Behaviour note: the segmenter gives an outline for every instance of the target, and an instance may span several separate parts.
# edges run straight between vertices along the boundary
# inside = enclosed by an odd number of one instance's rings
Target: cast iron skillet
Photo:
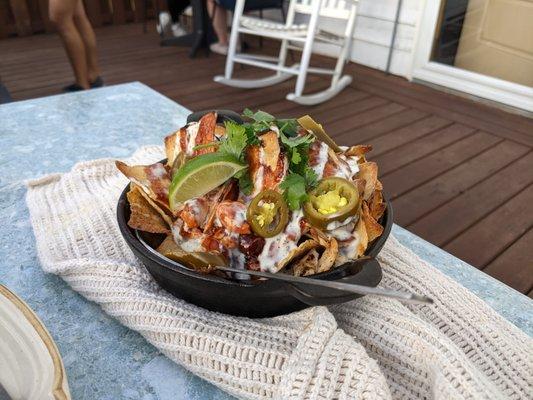
[[[299,310],[314,305],[325,305],[346,302],[362,296],[350,294],[332,289],[306,285],[296,285],[273,280],[249,281],[237,280],[199,273],[181,264],[163,257],[154,250],[163,240],[165,236],[137,231],[127,225],[130,215],[130,207],[125,194],[130,190],[128,185],[122,193],[118,201],[117,214],[118,225],[125,240],[134,253],[142,262],[160,286],[175,296],[207,309],[233,315],[255,318],[276,316]],[[335,280],[369,286],[376,286],[382,278],[381,267],[375,258],[383,246],[390,233],[393,215],[389,201],[380,222],[384,227],[383,235],[370,244],[363,258],[349,262],[327,272],[312,276],[320,279]],[[240,122],[240,116],[234,112],[223,110],[217,110],[219,122],[229,119]],[[198,120],[207,111],[190,114],[187,122]]]

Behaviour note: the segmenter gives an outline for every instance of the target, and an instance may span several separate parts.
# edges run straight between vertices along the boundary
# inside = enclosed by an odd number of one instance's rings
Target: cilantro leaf
[[[284,196],[290,209],[294,211],[300,208],[302,204],[309,198],[306,192],[306,183],[305,178],[298,174],[290,173],[285,178],[283,182],[279,186],[284,192]]]
[[[299,124],[296,119],[278,119],[280,120],[276,120],[276,124],[281,132],[290,137],[293,137],[297,135],[298,131]]]
[[[310,134],[302,136],[292,137],[288,137],[282,132],[280,132],[280,138],[282,143],[287,146],[293,148],[291,147],[296,147],[305,144],[309,144],[315,141],[315,137],[313,134]]]
[[[251,119],[256,122],[262,123],[266,123],[268,124],[275,121],[275,117],[270,114],[260,110],[254,113],[249,109],[248,108],[243,111],[243,115]]]
[[[245,127],[234,122],[226,121],[225,125],[226,129],[226,139],[220,142],[220,145],[218,151],[224,153],[231,155],[242,161],[244,156],[244,150],[247,145],[248,138],[245,131]]]
[[[318,176],[314,170],[308,166],[307,165],[304,171],[304,177],[306,182],[306,186],[309,188],[313,188],[317,186],[318,184]]]
[[[298,149],[293,149],[292,153],[291,151],[290,163],[298,165],[302,160],[302,158],[301,154],[296,150]]]

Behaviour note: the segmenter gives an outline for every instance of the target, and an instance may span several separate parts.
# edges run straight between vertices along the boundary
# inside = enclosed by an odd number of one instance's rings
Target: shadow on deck
[[[320,122],[340,144],[370,143],[375,147],[370,157],[379,163],[381,179],[394,207],[397,223],[518,290],[533,298],[533,120],[448,94],[351,63],[347,68],[355,77],[353,84],[333,100],[316,107],[301,107],[284,99],[294,81],[259,90],[244,90],[220,86],[212,81],[213,75],[223,72],[224,58],[216,55],[189,59],[185,48],[160,48],[155,33],[143,34],[139,24],[101,28],[97,30],[102,68],[107,85],[139,80],[191,110],[218,108],[241,110],[246,107],[259,108],[280,116],[298,116],[307,112]],[[19,100],[56,94],[69,83],[72,75],[65,55],[55,35],[38,35],[0,41],[0,76],[15,100]],[[316,76],[309,81],[308,88],[312,90],[322,87],[327,83]],[[250,68],[236,69],[241,76],[259,75],[258,71]],[[319,63],[332,63],[329,59],[317,57]]]

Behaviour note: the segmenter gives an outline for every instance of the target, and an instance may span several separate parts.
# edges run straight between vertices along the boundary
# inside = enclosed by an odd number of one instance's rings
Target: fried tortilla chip
[[[366,186],[366,182],[365,180],[360,178],[357,178],[353,180],[353,182],[357,189],[360,196],[361,197],[363,197],[364,191]]]
[[[225,126],[221,125],[216,125],[215,128],[215,136],[220,137],[218,138],[225,136],[226,134],[226,130]]]
[[[293,275],[298,276],[306,276],[315,274],[317,271],[319,260],[319,254],[316,249],[312,249],[293,265]]]
[[[356,237],[357,241],[356,251],[353,258],[358,258],[365,254],[369,242],[365,224],[362,218],[360,218],[356,226],[354,233],[354,237]]]
[[[374,162],[366,162],[359,165],[359,171],[357,175],[357,178],[365,180],[365,187],[363,195],[363,199],[367,200],[370,198],[376,187],[377,182],[378,168],[377,164]]]
[[[213,272],[215,266],[223,266],[227,265],[227,260],[222,255],[209,252],[186,252],[175,242],[172,235],[168,235],[156,250],[158,252],[164,256],[174,261],[182,263],[191,268],[199,272],[205,273],[209,273]]]
[[[301,258],[302,256],[306,254],[312,249],[316,248],[319,244],[314,240],[310,239],[305,241],[300,244],[294,249],[290,251],[288,255],[277,264],[275,268],[275,273],[282,269],[290,263]]]
[[[383,198],[382,191],[376,189],[373,194],[368,204],[370,210],[370,214],[377,222],[381,217],[386,209],[386,205]]]
[[[363,157],[364,155],[372,150],[372,146],[370,145],[355,145],[357,146],[352,146],[347,149],[344,153],[346,156],[352,156]]]
[[[316,272],[319,273],[325,272],[331,269],[334,264],[338,254],[338,244],[336,239],[332,237],[328,241],[322,254],[319,259],[317,268]]]
[[[361,219],[364,223],[367,235],[368,242],[371,242],[378,237],[383,233],[383,227],[374,219],[370,213],[369,207],[366,202],[363,202],[362,207],[362,212]]]
[[[170,231],[168,224],[158,211],[154,209],[141,193],[143,190],[136,186],[134,186],[127,194],[127,198],[130,205],[131,212],[128,224],[131,228],[140,230],[145,232],[156,233],[169,233]]]
[[[308,234],[318,245],[317,247],[323,248],[322,253],[319,258],[316,270],[316,273],[328,271],[334,264],[338,254],[338,244],[336,239],[332,237],[328,237],[323,231],[314,227],[309,227]]]
[[[185,128],[182,128],[177,131],[169,135],[164,138],[165,149],[165,153],[167,158],[167,164],[170,168],[173,164],[175,159],[179,153],[178,149],[179,149],[180,137],[186,134]],[[178,147],[177,146],[178,143]]]
[[[130,188],[137,188],[139,193],[158,214],[160,215],[167,225],[172,226],[173,223],[173,219],[171,215],[169,215],[169,212],[164,210],[152,199],[149,196],[141,187],[137,185],[132,183]]]
[[[170,215],[168,195],[169,187],[171,182],[169,174],[163,164],[157,163],[150,165],[144,165],[130,166],[120,161],[116,161],[117,168],[133,183],[140,186],[150,198],[156,202],[160,208],[161,208]]]

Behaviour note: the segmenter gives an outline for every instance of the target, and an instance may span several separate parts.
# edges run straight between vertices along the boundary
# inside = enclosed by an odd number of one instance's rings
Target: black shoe
[[[99,75],[94,81],[90,82],[90,88],[97,88],[102,87],[104,86],[104,82],[102,78]]]
[[[74,92],[86,90],[84,88],[76,83],[73,83],[73,84],[66,86],[63,89],[64,92]]]

